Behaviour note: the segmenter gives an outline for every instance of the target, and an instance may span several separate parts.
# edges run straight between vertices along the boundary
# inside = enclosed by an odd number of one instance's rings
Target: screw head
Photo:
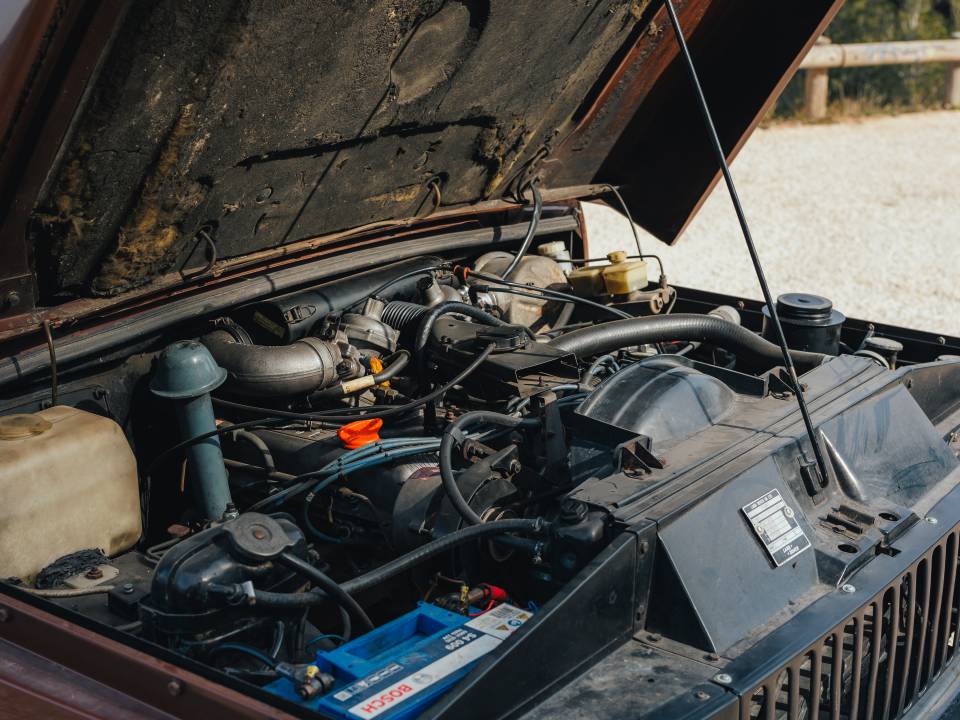
[[[176,697],[180,695],[183,690],[183,686],[179,680],[173,679],[168,682],[166,687],[169,694]]]
[[[841,592],[848,594],[852,594],[856,592],[856,587],[853,585],[848,583],[841,586]]]
[[[710,653],[705,656],[706,660],[707,660],[711,662],[715,662],[719,661],[720,657],[715,653]]]
[[[124,583],[121,587],[121,592],[124,594],[132,594],[134,591],[134,585],[131,583]]]
[[[700,701],[706,701],[711,696],[706,692],[701,690],[694,693],[695,698]]]
[[[655,633],[651,633],[646,636],[647,640],[651,642],[658,642],[661,640],[661,636]]]
[[[90,568],[85,574],[85,577],[89,579],[99,579],[103,577],[103,572],[99,567]]]
[[[714,681],[720,684],[730,684],[733,680],[732,676],[726,673],[717,673],[713,678]]]
[[[935,517],[930,516],[926,516],[924,519],[925,522],[929,524],[935,525],[938,523],[938,519]]]

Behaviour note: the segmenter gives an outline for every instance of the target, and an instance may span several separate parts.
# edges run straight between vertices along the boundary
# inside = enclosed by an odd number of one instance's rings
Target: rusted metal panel
[[[575,177],[585,178],[593,168],[592,182],[624,185],[623,193],[637,222],[665,242],[674,242],[699,209],[720,176],[688,80],[678,60],[678,48],[661,5],[653,4],[655,10],[648,25],[589,107],[583,110],[578,126],[543,166],[549,183],[561,186]],[[688,0],[677,8],[728,159],[732,160],[798,68],[799,63],[841,6],[843,0],[787,0],[775,3],[759,3],[746,0]]]
[[[32,265],[32,250],[27,237],[27,224],[35,202],[94,69],[119,17],[123,16],[123,4],[114,0],[79,0],[67,3],[41,0],[30,7],[29,24],[23,27],[18,47],[33,48],[36,55],[7,55],[8,64],[0,68],[0,75],[6,75],[12,66],[29,69],[17,95],[8,97],[2,113],[8,113],[11,124],[4,135],[0,163],[0,317],[25,314],[30,318],[36,305],[37,291]]]

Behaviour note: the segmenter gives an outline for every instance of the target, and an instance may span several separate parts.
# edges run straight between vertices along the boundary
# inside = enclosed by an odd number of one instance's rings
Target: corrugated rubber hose
[[[738,355],[773,364],[783,361],[780,348],[745,328],[716,316],[696,314],[675,314],[667,316],[651,316],[611,321],[567,333],[549,342],[552,347],[583,357],[590,357],[633,346],[670,341],[700,341],[710,343]],[[790,355],[796,365],[809,369],[823,363],[829,356],[819,353],[791,350]]]

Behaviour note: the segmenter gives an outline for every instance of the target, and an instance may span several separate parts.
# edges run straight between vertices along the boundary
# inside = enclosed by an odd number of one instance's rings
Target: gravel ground
[[[783,125],[756,131],[731,168],[773,294],[801,291],[827,296],[848,316],[960,336],[960,111],[940,111],[817,125]],[[672,283],[746,297],[762,297],[726,190],[721,182],[676,246],[669,247],[643,232],[643,250],[661,255]],[[624,217],[603,206],[591,205],[586,210],[593,256],[615,249],[635,247]]]

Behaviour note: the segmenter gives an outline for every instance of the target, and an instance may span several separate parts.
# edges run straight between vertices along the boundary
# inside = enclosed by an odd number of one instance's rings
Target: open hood
[[[548,198],[565,199],[597,194],[605,183],[620,184],[637,221],[667,243],[674,241],[716,180],[716,169],[659,0],[535,1],[509,0],[374,0],[370,2],[225,0],[216,2],[163,1],[133,4],[122,14],[110,3],[73,3],[55,10],[38,10],[15,30],[49,28],[33,45],[39,56],[8,127],[4,149],[3,288],[17,287],[18,303],[3,310],[8,315],[81,297],[116,295],[145,284],[215,249],[221,261],[343,231],[370,232],[431,213],[507,205],[524,182],[538,176]],[[677,3],[725,148],[734,155],[838,6],[839,0],[689,0]]]

